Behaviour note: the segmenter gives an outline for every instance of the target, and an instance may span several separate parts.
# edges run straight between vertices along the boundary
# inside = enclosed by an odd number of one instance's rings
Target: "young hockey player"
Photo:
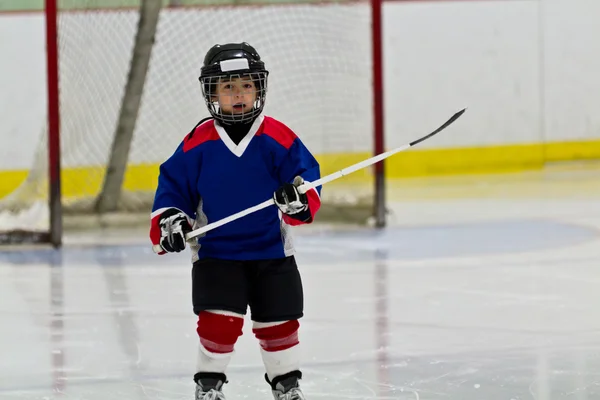
[[[193,310],[198,317],[199,348],[196,373],[196,400],[223,400],[222,386],[227,380],[225,373],[238,338],[242,333],[243,319],[249,305],[253,324],[253,332],[258,340],[266,372],[265,376],[276,400],[304,400],[298,382],[302,376],[299,366],[298,338],[299,320],[303,315],[303,290],[288,229],[290,225],[298,225],[312,222],[320,205],[320,191],[313,189],[304,194],[298,193],[297,186],[320,178],[319,164],[294,132],[280,122],[262,114],[266,96],[268,71],[256,50],[247,43],[214,45],[206,55],[199,80],[211,118],[202,121],[185,137],[172,156],[162,164],[152,214],[150,237],[160,254],[183,251],[186,246],[185,233],[262,202],[272,196],[277,206],[267,208],[210,231],[190,244],[193,265],[192,274]]]

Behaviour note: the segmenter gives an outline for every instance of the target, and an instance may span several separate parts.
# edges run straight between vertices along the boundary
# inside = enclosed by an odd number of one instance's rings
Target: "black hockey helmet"
[[[263,110],[266,96],[268,72],[256,49],[244,41],[243,43],[232,43],[221,45],[214,45],[206,54],[199,78],[206,104],[210,113],[214,119],[224,124],[244,123],[253,121]],[[250,77],[255,84],[257,92],[253,108],[249,111],[237,114],[222,112],[215,98],[216,88],[219,82],[224,78],[230,79],[236,77]]]

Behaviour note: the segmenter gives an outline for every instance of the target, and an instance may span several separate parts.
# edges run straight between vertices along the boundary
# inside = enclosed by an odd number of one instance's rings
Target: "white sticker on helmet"
[[[247,59],[245,58],[238,58],[234,59],[224,60],[220,62],[220,68],[222,72],[225,72],[239,70],[248,70],[249,68],[249,64]]]

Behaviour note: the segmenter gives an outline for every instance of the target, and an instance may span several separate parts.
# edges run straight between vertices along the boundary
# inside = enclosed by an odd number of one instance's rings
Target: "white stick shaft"
[[[374,164],[397,153],[412,147],[408,144],[378,155],[333,173],[313,182],[308,183],[301,185],[298,189],[300,193],[305,193],[310,189],[315,188]],[[195,238],[209,231],[267,207],[275,204],[272,198],[259,204],[207,225],[191,232],[186,235],[186,241]]]
[[[255,212],[263,209],[275,204],[272,198],[259,204],[241,211],[222,219],[206,225],[198,229],[191,232],[186,235],[186,240],[189,240],[199,236],[209,231],[233,221]]]
[[[412,147],[408,144],[373,157],[333,173],[313,182],[307,183],[297,188],[300,193],[305,193],[310,189],[318,187],[364,168],[365,168],[406,149]]]

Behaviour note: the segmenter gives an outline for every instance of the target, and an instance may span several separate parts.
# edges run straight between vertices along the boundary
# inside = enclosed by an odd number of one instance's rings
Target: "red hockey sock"
[[[202,345],[207,351],[220,354],[233,352],[236,341],[242,334],[243,318],[235,316],[221,314],[205,311],[201,311],[199,315],[197,331]]]
[[[260,328],[254,328],[253,332],[260,343],[261,348],[268,352],[276,352],[288,349],[299,344],[298,333],[299,323],[296,319],[279,324]]]

